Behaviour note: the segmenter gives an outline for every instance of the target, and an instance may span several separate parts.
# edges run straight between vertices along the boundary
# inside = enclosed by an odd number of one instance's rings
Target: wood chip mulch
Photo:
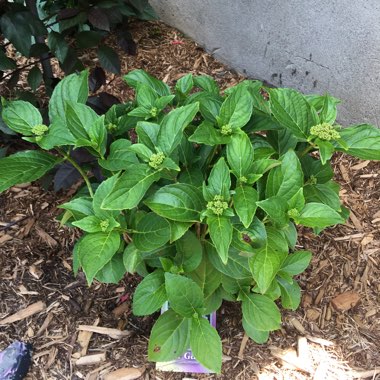
[[[56,206],[70,199],[72,190],[56,193],[44,190],[37,183],[15,186],[0,196],[0,351],[15,340],[27,341],[33,344],[32,367],[26,379],[88,379],[136,378],[147,379],[242,379],[327,379],[380,378],[377,368],[380,363],[380,163],[357,160],[338,154],[334,158],[335,179],[342,185],[340,194],[345,206],[353,210],[346,225],[328,229],[319,236],[314,236],[309,229],[302,229],[297,248],[311,250],[314,254],[310,267],[299,278],[303,293],[301,308],[294,312],[284,311],[282,329],[271,334],[268,344],[257,345],[245,336],[241,324],[240,307],[227,301],[217,313],[218,330],[223,340],[224,360],[222,375],[203,375],[156,372],[154,364],[147,361],[147,342],[155,317],[136,318],[131,313],[131,298],[139,277],[127,276],[117,285],[106,285],[95,282],[89,289],[82,274],[75,278],[72,272],[71,249],[79,235],[77,231],[63,227],[54,219],[59,213]],[[159,22],[134,22],[132,26],[132,33],[138,45],[138,56],[127,56],[115,45],[122,57],[122,74],[138,67],[144,69],[171,85],[185,73],[212,75],[223,88],[236,84],[244,78],[215,60],[200,47],[177,31]],[[107,91],[125,101],[134,95],[120,77],[109,75],[108,84],[99,91]],[[89,49],[82,58],[92,68],[96,63],[96,53]],[[112,375],[113,370],[125,369]]]

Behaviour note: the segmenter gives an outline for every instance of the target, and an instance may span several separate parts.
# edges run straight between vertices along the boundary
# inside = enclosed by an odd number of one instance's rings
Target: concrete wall
[[[162,20],[180,30],[203,46],[218,59],[250,77],[265,80],[277,86],[296,88],[306,93],[321,93],[328,92],[342,100],[339,119],[343,124],[363,122],[370,122],[380,127],[380,0],[374,0],[187,0],[149,0]]]

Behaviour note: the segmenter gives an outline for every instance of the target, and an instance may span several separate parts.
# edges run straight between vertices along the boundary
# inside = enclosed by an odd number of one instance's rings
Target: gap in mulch
[[[42,312],[12,324],[0,327],[0,350],[16,339],[28,341],[34,344],[33,365],[27,379],[96,379],[113,370],[123,367],[146,367],[143,379],[184,379],[185,374],[156,372],[153,363],[147,362],[147,344],[150,331],[157,315],[142,318],[131,315],[131,298],[139,277],[127,275],[118,285],[93,284],[89,289],[83,275],[73,276],[71,250],[80,232],[59,225],[55,218],[61,212],[55,208],[69,199],[73,190],[55,193],[43,190],[37,183],[26,186],[16,186],[0,196],[0,320],[41,300],[47,305]],[[379,183],[380,163],[366,162],[336,154],[333,160],[336,180],[341,184],[341,195],[344,205],[354,211],[346,225],[327,230],[317,237],[308,229],[304,228],[298,242],[298,249],[310,249],[314,254],[311,265],[299,278],[303,293],[301,308],[295,312],[285,311],[283,315],[283,328],[271,334],[269,342],[264,345],[257,345],[250,340],[246,341],[241,325],[241,313],[238,305],[226,301],[217,314],[217,327],[222,337],[224,354],[223,375],[187,375],[191,378],[248,379],[298,379],[327,378],[352,379],[348,366],[369,369],[380,365],[380,272],[379,268],[380,238],[380,194]],[[127,56],[116,45],[114,35],[109,38],[122,57],[122,74],[140,67],[171,85],[186,73],[212,75],[223,89],[239,82],[245,78],[215,60],[192,41],[174,29],[159,22],[133,22],[132,34],[138,45],[138,56]],[[106,335],[93,334],[85,354],[106,354],[106,360],[92,366],[75,366],[74,362],[79,356],[78,325],[92,325],[96,322],[102,327],[125,329],[131,331],[131,336],[113,339]],[[310,354],[308,371],[288,363],[285,350],[299,349],[298,336],[309,335],[307,347]],[[99,90],[108,92],[124,101],[133,98],[133,92],[120,77],[110,74],[107,78],[107,84]],[[347,291],[359,298],[358,304],[346,311],[336,311],[330,302],[338,295]],[[86,50],[82,57],[89,68],[97,65],[96,50]],[[125,300],[117,318],[113,312],[121,300]],[[340,371],[332,372],[331,362]],[[43,86],[38,91],[43,97]],[[14,221],[12,227],[3,228]],[[327,345],[331,340],[335,346]]]

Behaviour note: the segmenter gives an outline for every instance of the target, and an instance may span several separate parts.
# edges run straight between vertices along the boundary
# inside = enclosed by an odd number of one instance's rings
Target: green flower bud
[[[39,124],[35,126],[34,126],[31,131],[34,135],[39,136],[43,136],[48,129],[49,129],[48,126],[47,126],[43,124]]]
[[[150,166],[155,169],[158,169],[165,159],[166,158],[164,154],[165,153],[160,152],[158,153],[152,154],[149,161],[149,166]]]
[[[117,129],[117,125],[116,125],[112,123],[108,123],[108,125],[106,127],[109,132],[112,132],[116,130]]]
[[[310,130],[310,134],[316,136],[320,139],[325,141],[336,140],[340,138],[340,134],[335,130],[333,126],[328,123],[324,123],[313,126]]]
[[[299,211],[295,208],[292,209],[288,211],[288,216],[294,219],[295,218],[299,216]]]
[[[155,107],[154,107],[150,110],[150,114],[152,117],[156,117],[158,114],[158,109]]]
[[[247,183],[248,179],[244,176],[243,176],[239,178],[239,181],[242,183]]]
[[[222,126],[220,131],[222,135],[227,136],[232,134],[232,127],[228,124]]]
[[[311,175],[308,181],[309,184],[313,185],[317,184],[317,178],[313,175]]]
[[[107,232],[106,231],[109,226],[109,220],[104,220],[100,222],[100,227],[103,232]]]
[[[228,203],[224,201],[223,197],[219,195],[214,196],[214,200],[208,202],[207,205],[207,209],[211,210],[215,215],[222,215],[225,209],[226,210],[228,207]]]

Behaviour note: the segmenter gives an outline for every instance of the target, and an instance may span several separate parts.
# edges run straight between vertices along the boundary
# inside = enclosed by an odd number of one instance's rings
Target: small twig
[[[2,227],[0,227],[0,231],[4,231],[19,223],[20,222],[21,222],[29,218],[30,218],[30,216],[26,216],[24,217],[23,217],[15,221],[11,222],[6,225]]]

